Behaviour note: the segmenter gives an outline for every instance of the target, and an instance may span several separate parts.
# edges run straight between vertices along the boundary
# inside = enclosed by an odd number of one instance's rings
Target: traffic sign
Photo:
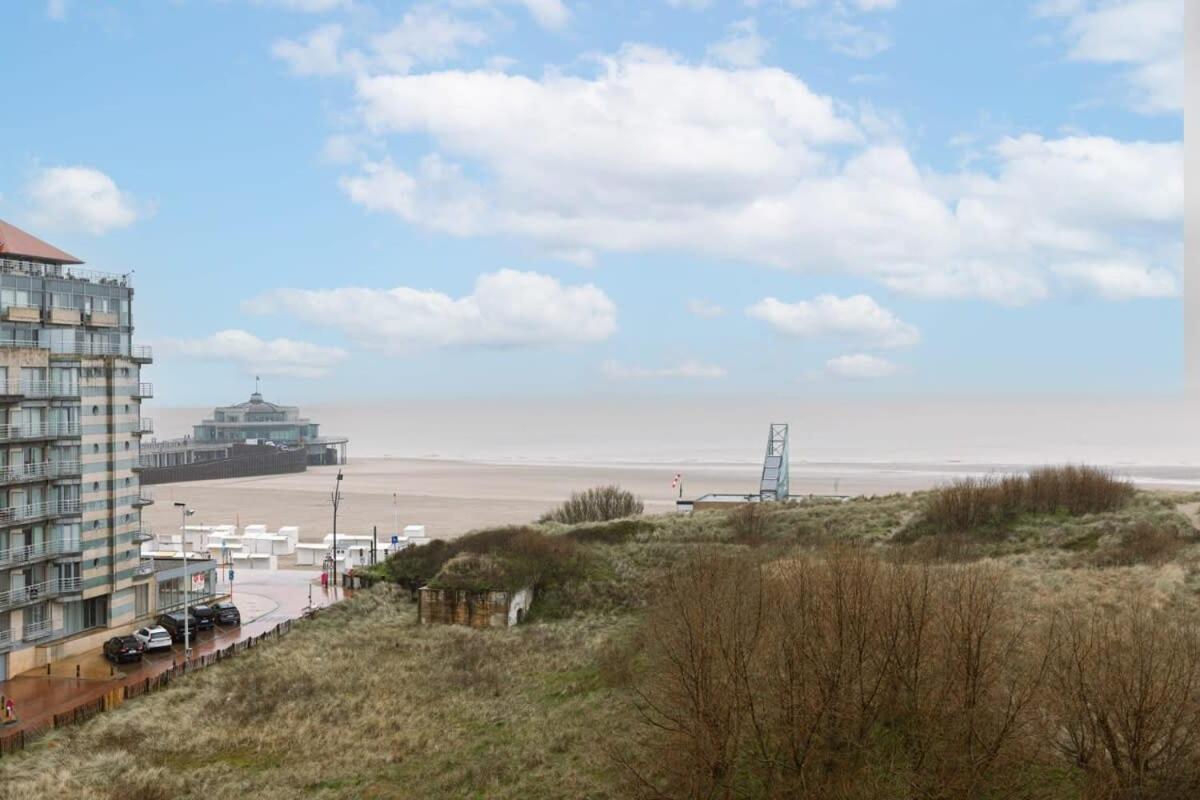
[[[399,536],[397,535],[392,535],[391,538],[391,544],[396,546],[399,542]]]
[[[234,580],[234,571],[233,569],[229,569],[228,574],[228,578],[229,582],[233,582]]]

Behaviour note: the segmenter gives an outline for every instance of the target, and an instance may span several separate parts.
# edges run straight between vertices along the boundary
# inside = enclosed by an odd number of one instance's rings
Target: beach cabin
[[[295,545],[294,549],[297,566],[310,566],[321,567],[330,548],[328,545],[315,543],[306,543],[302,542]]]

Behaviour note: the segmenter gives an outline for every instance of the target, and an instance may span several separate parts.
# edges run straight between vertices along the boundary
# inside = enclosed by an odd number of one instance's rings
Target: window
[[[135,611],[135,617],[143,617],[150,614],[149,595],[149,584],[143,583],[134,587]]]
[[[100,627],[107,625],[108,619],[107,596],[102,596],[83,601],[83,622],[84,628]]]

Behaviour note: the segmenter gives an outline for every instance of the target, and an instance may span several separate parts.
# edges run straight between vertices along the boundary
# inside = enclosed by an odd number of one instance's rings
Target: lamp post
[[[335,485],[335,489],[332,495],[333,517],[333,536],[332,559],[331,559],[333,575],[332,585],[336,587],[337,581],[337,514],[341,499],[340,486],[343,479],[342,470],[338,470]]]
[[[174,502],[174,506],[180,509],[181,517],[181,546],[183,557],[183,567],[184,607],[183,611],[184,617],[185,670],[191,653],[190,642],[190,621],[188,605],[188,586],[190,578],[188,572],[188,556],[186,538],[186,518],[194,514],[194,510],[188,508],[186,502]]]

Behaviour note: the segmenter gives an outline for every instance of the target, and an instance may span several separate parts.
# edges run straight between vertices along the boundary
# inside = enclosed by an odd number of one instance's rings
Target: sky
[[[611,0],[121,0],[21,0],[6,6],[0,216],[105,271],[134,273],[136,341],[155,346],[156,403],[194,407],[242,400],[260,374],[269,400],[330,404],[404,397],[638,396],[709,397],[742,393],[842,397],[1173,394],[1182,391],[1183,0]]]

